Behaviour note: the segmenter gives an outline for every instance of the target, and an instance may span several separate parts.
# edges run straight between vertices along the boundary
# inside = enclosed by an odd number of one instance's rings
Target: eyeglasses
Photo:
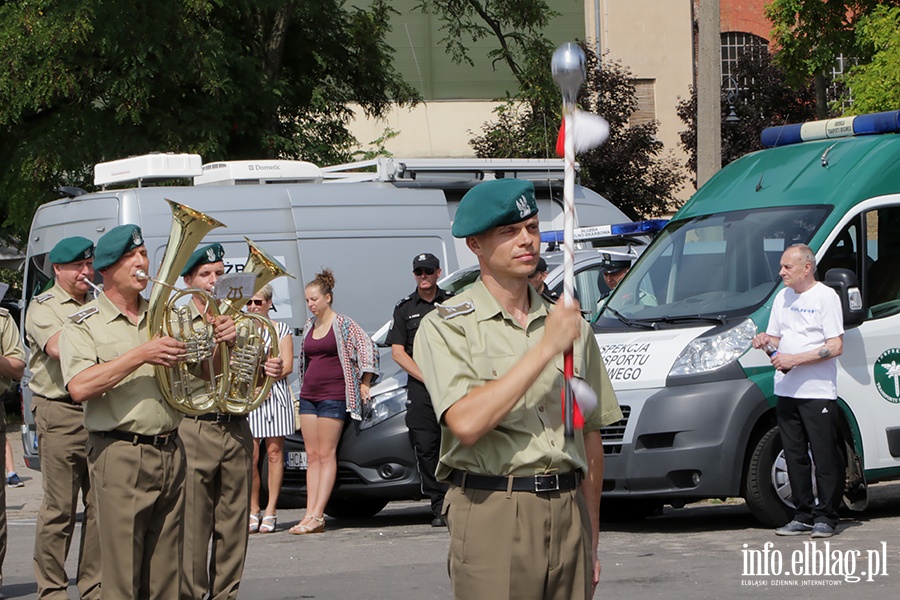
[[[248,303],[257,306],[261,306],[267,301],[260,299],[250,299]]]
[[[413,270],[414,276],[421,276],[424,274],[429,276],[434,274],[436,270],[433,268],[420,267]]]

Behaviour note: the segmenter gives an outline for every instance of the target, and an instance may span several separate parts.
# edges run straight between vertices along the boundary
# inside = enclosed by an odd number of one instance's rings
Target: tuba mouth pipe
[[[94,291],[97,296],[103,292],[103,287],[94,283],[94,282],[85,276],[82,276],[80,280],[89,285]]]

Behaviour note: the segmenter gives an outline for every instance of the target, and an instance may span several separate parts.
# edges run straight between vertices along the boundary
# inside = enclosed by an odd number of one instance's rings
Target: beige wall
[[[687,157],[679,147],[679,134],[685,127],[676,114],[676,107],[680,99],[688,98],[693,77],[693,50],[691,0],[585,0],[586,28],[590,40],[606,59],[619,61],[630,69],[635,79],[654,79],[656,118],[660,122],[658,137],[680,162],[684,163]],[[681,191],[681,198],[686,199],[694,190],[690,187]],[[599,31],[598,45],[596,36]]]
[[[656,118],[660,123],[659,138],[681,163],[687,159],[678,146],[678,134],[685,128],[675,112],[679,99],[688,96],[693,77],[691,0],[585,0],[585,37],[610,60],[618,60],[630,69],[636,79],[654,79]],[[382,136],[386,127],[400,134],[386,143],[385,148],[397,157],[470,157],[474,154],[468,142],[474,132],[480,132],[484,122],[493,119],[494,102],[476,101],[439,101],[420,105],[414,109],[393,109],[387,118],[380,120],[367,120],[361,114],[350,128],[366,149],[371,149],[370,142]],[[688,198],[694,189],[686,188],[679,194],[682,199]],[[597,31],[601,42],[596,46]]]
[[[469,139],[473,137],[473,133],[480,133],[484,122],[493,120],[493,113],[496,103],[484,101],[434,101],[421,104],[412,109],[394,107],[385,119],[366,119],[362,111],[355,109],[358,118],[350,125],[351,131],[361,143],[364,150],[374,149],[370,143],[381,137],[388,128],[399,134],[385,143],[385,149],[395,156],[415,158],[421,157],[440,158],[474,157],[474,152],[469,144]]]

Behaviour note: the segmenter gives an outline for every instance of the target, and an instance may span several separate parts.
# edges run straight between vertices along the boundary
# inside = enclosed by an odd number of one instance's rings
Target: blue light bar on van
[[[766,147],[776,147],[808,141],[844,137],[858,135],[866,135],[886,133],[900,133],[900,110],[823,120],[800,124],[795,124],[766,128],[761,132],[761,144]]]
[[[583,227],[574,229],[574,241],[583,242],[613,237],[644,235],[652,235],[662,230],[668,219],[653,219],[619,224]],[[561,244],[564,240],[564,230],[552,230],[541,233],[541,242],[546,243],[555,242]]]

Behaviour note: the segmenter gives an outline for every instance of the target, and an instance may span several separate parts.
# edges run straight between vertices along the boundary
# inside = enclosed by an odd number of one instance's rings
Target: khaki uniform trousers
[[[87,450],[93,497],[96,504],[101,549],[102,575],[101,598],[107,600],[145,599],[150,600],[170,600],[177,598],[180,589],[183,535],[183,487],[185,475],[185,464],[182,443],[177,437],[162,446],[121,441],[90,433]]]
[[[252,446],[253,440],[247,417],[221,423],[197,420],[186,416],[179,427],[179,435],[184,445],[187,468],[185,492],[184,555],[181,599],[196,600],[207,597],[211,600],[237,599],[248,544],[248,521],[251,485]],[[212,539],[211,558],[206,560],[211,537]]]
[[[443,509],[451,537],[448,564],[454,599],[459,600],[590,600],[592,577],[591,527],[585,500],[579,490],[532,493],[465,489],[452,485],[446,495]]]
[[[35,577],[38,587],[38,598],[45,599],[68,600],[67,588],[69,581],[65,569],[65,564],[74,533],[79,493],[84,504],[83,520],[78,548],[77,585],[82,600],[92,600],[100,597],[100,548],[95,507],[91,500],[86,451],[88,433],[83,424],[83,407],[66,402],[54,401],[35,395],[32,401],[39,446],[43,484],[43,499],[36,523],[34,558]]]

